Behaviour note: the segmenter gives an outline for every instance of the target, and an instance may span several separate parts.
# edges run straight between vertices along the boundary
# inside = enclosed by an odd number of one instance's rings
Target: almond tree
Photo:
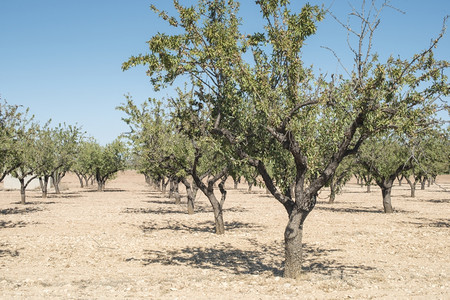
[[[32,121],[33,117],[28,117],[28,108],[21,112],[21,108],[17,105],[11,105],[0,98],[0,182],[12,171],[20,166],[21,162],[19,158],[19,142],[26,133],[26,126]]]
[[[19,132],[21,131],[20,138],[15,145],[15,159],[18,163],[18,167],[11,171],[11,175],[19,180],[20,184],[21,204],[26,204],[26,189],[31,181],[37,178],[36,171],[39,166],[39,162],[36,160],[36,154],[38,151],[36,144],[37,134],[39,126],[35,123],[32,123],[28,126],[23,124]]]
[[[41,185],[43,199],[47,197],[47,191],[49,179],[52,178],[56,194],[60,194],[59,184],[66,171],[69,170],[72,164],[76,153],[77,143],[79,142],[80,134],[80,129],[75,126],[60,124],[54,128],[50,128],[50,121],[39,130],[36,142],[37,151],[35,156],[37,167],[35,171],[39,178]]]
[[[92,157],[93,163],[92,163],[95,174],[95,179],[98,185],[98,191],[104,191],[106,181],[115,178],[115,177],[119,171],[125,170],[126,166],[126,160],[128,152],[124,143],[119,139],[117,139],[105,146],[99,146],[101,145],[94,146],[94,151]]]
[[[442,69],[448,68],[448,62],[434,59],[433,52],[442,36],[443,32],[424,50],[408,59],[390,57],[383,63],[372,51],[373,35],[380,21],[380,12],[389,4],[363,3],[360,11],[351,11],[357,24],[341,24],[356,40],[356,44],[349,42],[354,59],[354,66],[343,66],[348,73],[331,76],[316,76],[312,70],[303,64],[301,54],[304,41],[316,32],[316,23],[324,17],[325,12],[317,6],[306,5],[298,12],[291,8],[287,0],[258,0],[265,23],[264,32],[247,35],[241,33],[237,1],[228,0],[199,0],[196,6],[184,7],[174,0],[178,16],[170,16],[165,12],[152,8],[180,34],[160,33],[149,39],[149,54],[134,56],[122,65],[124,70],[137,65],[147,65],[147,74],[156,90],[174,83],[175,78],[190,79],[197,105],[211,121],[208,131],[216,138],[227,142],[236,159],[244,161],[257,169],[270,193],[282,204],[289,216],[285,232],[285,277],[298,278],[301,272],[303,223],[315,206],[318,193],[329,181],[344,158],[357,152],[367,138],[394,128],[406,130],[420,125],[420,117],[433,113],[435,108],[433,102],[439,94],[448,94],[448,85]],[[288,187],[295,182],[293,195]],[[247,51],[251,51],[253,58],[250,62]]]

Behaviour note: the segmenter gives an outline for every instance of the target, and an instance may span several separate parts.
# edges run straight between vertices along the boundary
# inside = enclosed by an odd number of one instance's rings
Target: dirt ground
[[[227,234],[220,236],[214,235],[213,214],[206,198],[201,195],[197,201],[196,215],[187,215],[185,197],[182,205],[175,205],[173,200],[149,188],[141,175],[128,171],[108,183],[106,192],[96,192],[94,187],[81,189],[75,176],[69,175],[62,180],[65,188],[60,195],[50,194],[48,199],[41,199],[39,191],[28,191],[28,205],[19,205],[20,192],[0,190],[0,299],[239,299],[342,299],[346,298],[367,299],[450,299],[450,176],[438,177],[437,184],[417,193],[416,198],[409,198],[409,186],[405,183],[394,188],[392,201],[397,213],[387,215],[382,213],[381,192],[374,186],[370,194],[353,182],[349,183],[333,205],[327,204],[327,190],[321,193],[316,207],[305,222],[304,235],[304,276],[298,280],[282,278],[283,244],[283,232],[288,218],[282,206],[260,188],[248,193],[246,184],[242,184],[234,191],[230,182],[224,213]]]

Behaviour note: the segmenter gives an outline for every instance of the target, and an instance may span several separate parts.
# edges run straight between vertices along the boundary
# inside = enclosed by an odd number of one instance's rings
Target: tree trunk
[[[171,199],[174,195],[174,179],[169,179],[169,199]]]
[[[97,185],[98,183],[97,191],[100,191],[98,192],[104,191],[105,185],[105,181],[101,180],[102,179],[97,179]]]
[[[303,224],[308,212],[300,210],[294,208],[289,217],[289,220],[285,230],[284,236],[285,244],[285,262],[284,277],[291,278],[299,278],[302,272],[302,244]]]
[[[84,186],[83,178],[82,175],[76,172],[75,173],[78,178],[80,183],[80,187],[83,188]]]
[[[417,182],[415,179],[414,182],[407,177],[405,177],[405,178],[408,183],[410,187],[410,197],[415,197],[416,186]]]
[[[175,180],[173,184],[173,193],[175,200],[175,204],[181,204],[181,196],[179,192],[179,184],[178,180]]]
[[[25,181],[22,177],[22,179],[19,179],[21,187],[20,188],[21,200],[21,204],[24,205],[26,204],[26,196],[25,192],[26,190]]]
[[[393,213],[393,210],[391,202],[391,194],[392,186],[387,185],[383,185],[385,186],[381,187],[382,192],[383,202],[384,212],[387,213]]]
[[[218,234],[224,234],[225,232],[224,222],[223,217],[223,213],[222,206],[218,200],[216,198],[213,192],[211,192],[206,195],[213,209],[215,224],[215,233]]]
[[[186,186],[187,196],[187,210],[189,215],[191,215],[195,213],[194,206],[195,201],[195,197],[194,197],[191,189],[187,187]]]
[[[233,179],[234,181],[234,188],[235,190],[238,189],[238,185],[239,181],[237,179]]]
[[[47,198],[48,190],[48,188],[49,176],[45,176],[42,178],[43,177],[39,177],[40,186],[42,191],[42,198]]]
[[[166,192],[167,186],[169,182],[169,178],[166,182],[164,179],[164,177],[161,182],[162,186],[162,193],[165,194]]]
[[[248,192],[251,192],[252,190],[253,183],[249,182],[248,183]]]
[[[369,182],[366,186],[366,192],[369,193],[371,192],[371,185]]]
[[[186,178],[182,178],[181,181],[185,186],[187,195],[187,208],[188,214],[192,215],[193,214],[195,213],[194,209],[194,205],[196,196],[198,189],[198,187],[193,183],[191,184]]]
[[[332,182],[330,185],[330,193],[329,202],[330,204],[334,203],[336,196],[336,187],[334,183]]]
[[[425,178],[422,178],[420,182],[421,184],[421,190],[425,190],[426,180]]]

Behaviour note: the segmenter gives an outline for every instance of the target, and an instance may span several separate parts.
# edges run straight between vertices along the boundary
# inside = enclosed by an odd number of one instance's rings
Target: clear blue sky
[[[150,97],[162,97],[171,91],[155,94],[142,67],[122,72],[121,65],[129,56],[146,52],[146,41],[157,32],[166,30],[165,25],[148,9],[152,2],[165,10],[171,7],[171,0],[76,0],[0,0],[0,96],[11,104],[19,104],[30,108],[31,113],[42,123],[51,118],[54,125],[61,122],[81,125],[86,132],[104,145],[128,129],[121,119],[123,114],[114,108],[125,100],[123,95],[129,93],[139,103]],[[375,40],[377,51],[385,57],[391,54],[399,54],[405,58],[428,46],[431,39],[439,33],[444,16],[450,13],[450,0],[391,0],[392,5],[406,12],[401,14],[393,10],[386,10]],[[346,44],[346,32],[329,16],[319,27],[317,35],[309,39],[304,55],[304,60],[327,73],[342,72],[334,56],[319,46],[330,46],[346,61],[351,62]],[[257,29],[260,24],[259,11],[252,0],[241,1],[241,14],[246,24],[244,30],[250,32]],[[312,5],[324,2],[327,7],[333,2],[332,11],[345,20],[349,10],[348,1],[336,0],[317,1],[311,0]],[[436,52],[436,58],[450,60],[450,32],[448,32]],[[305,1],[292,0],[293,4],[301,6]],[[193,3],[196,1],[180,1],[184,3]]]

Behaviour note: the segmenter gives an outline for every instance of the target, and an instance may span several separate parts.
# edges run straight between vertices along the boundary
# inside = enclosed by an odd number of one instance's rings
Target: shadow
[[[95,189],[87,189],[82,192],[93,193],[114,193],[118,192],[118,193],[122,192],[126,192],[127,190],[115,188],[106,188],[102,191],[98,191],[97,188],[93,188]]]
[[[187,209],[185,208],[174,209],[170,208],[160,208],[156,209],[150,208],[127,208],[120,213],[148,214],[187,214]]]
[[[17,228],[24,227],[28,224],[27,223],[20,221],[16,222],[8,221],[0,221],[0,229],[11,228]]]
[[[143,259],[136,259],[130,258],[125,261],[140,260],[144,266],[149,266],[153,264],[190,266],[202,269],[212,269],[235,274],[260,274],[265,272],[269,272],[276,276],[282,276],[282,264],[275,260],[279,254],[277,247],[262,247],[258,250],[243,250],[234,248],[229,244],[220,244],[213,248],[193,247],[187,247],[182,249],[170,251],[164,250],[145,250]]]
[[[213,248],[193,247],[187,247],[177,250],[144,250],[144,257],[140,259],[130,258],[125,261],[140,261],[145,266],[149,266],[153,264],[190,266],[195,268],[219,270],[225,272],[236,274],[244,274],[257,275],[263,273],[269,273],[273,276],[283,276],[283,264],[281,260],[283,256],[283,246],[274,242],[269,245],[258,243],[257,241],[250,239],[250,243],[254,246],[254,250],[244,250],[235,248],[230,244],[223,243]],[[344,276],[360,276],[360,272],[375,270],[374,267],[362,265],[353,265],[343,264],[331,259],[327,259],[327,255],[332,252],[343,251],[338,249],[326,249],[304,245],[303,248],[303,272],[331,276],[339,276],[342,280]]]
[[[9,208],[1,210],[0,209],[0,214],[4,215],[15,214],[23,214],[41,211],[44,209],[36,207],[30,207],[20,208],[14,207],[16,208]]]
[[[315,209],[318,210],[335,212],[354,213],[366,213],[383,214],[384,212],[378,208],[374,207],[373,209],[362,209],[344,208],[330,207],[316,206]],[[334,204],[329,204],[332,205]]]
[[[432,199],[426,200],[411,198],[411,200],[419,202],[423,202],[438,203],[450,203],[450,199]]]
[[[340,263],[333,259],[329,259],[326,257],[329,253],[339,251],[343,251],[339,249],[326,249],[304,245],[303,248],[303,257],[304,259],[302,269],[305,273],[310,273],[331,276],[339,276],[342,280],[344,276],[358,276],[362,271],[366,271],[375,270],[375,268],[373,267],[361,265],[352,265],[344,264]]]
[[[441,228],[450,228],[450,219],[433,219],[421,218],[417,218],[415,219],[419,222],[410,222],[410,224],[415,225],[420,228],[428,227]]]
[[[46,205],[55,204],[58,202],[50,201],[29,201],[25,203],[27,204],[25,205]],[[12,204],[20,205],[22,203],[18,202],[13,202]],[[37,196],[36,198],[38,198]]]
[[[215,233],[215,226],[214,222],[209,222],[211,221],[196,223],[194,226],[186,225],[176,221],[172,222],[167,221],[167,225],[152,223],[154,222],[146,222],[138,227],[145,233],[151,233],[152,231],[167,230],[179,231],[189,233],[202,232]],[[225,232],[228,232],[245,228],[246,229],[262,229],[263,227],[255,224],[238,222],[225,222]]]
[[[227,212],[234,213],[240,213],[247,212],[248,210],[248,209],[240,207],[233,207],[229,208],[225,208],[224,207],[223,212],[229,213]],[[212,213],[212,208],[211,211]]]
[[[13,257],[19,256],[19,252],[16,250],[13,251],[8,249],[1,249],[0,247],[0,257],[10,256]]]
[[[315,209],[318,210],[335,212],[348,213],[362,213],[381,214],[385,214],[382,208],[375,207],[371,208],[344,208],[330,207],[316,206]],[[394,213],[410,213],[413,211],[408,211],[394,208]],[[334,204],[330,204],[328,205],[332,205]]]
[[[164,198],[167,200],[147,200],[143,201],[143,202],[151,204],[157,204],[172,205],[176,205],[175,203],[175,199],[171,200],[170,200],[166,197],[161,197],[159,198]]]

